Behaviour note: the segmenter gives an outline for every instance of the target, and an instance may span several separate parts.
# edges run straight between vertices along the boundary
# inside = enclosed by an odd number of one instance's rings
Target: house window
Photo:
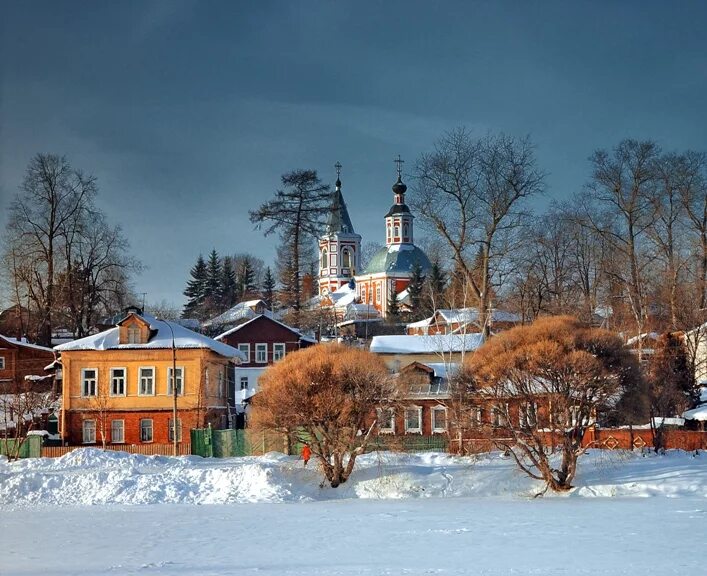
[[[384,409],[377,409],[378,427],[380,433],[393,434],[395,433],[395,413],[394,409],[390,408],[386,408]]]
[[[245,362],[250,362],[250,344],[248,343],[243,343],[238,345],[238,350],[244,354],[246,358]]]
[[[442,406],[435,406],[431,411],[431,425],[433,433],[442,433],[447,431],[447,409]]]
[[[267,363],[267,344],[261,343],[257,344],[255,349],[256,353],[256,360],[255,358],[256,363]]]
[[[169,442],[174,442],[174,420],[170,417],[168,425],[169,426],[168,433]],[[177,441],[180,442],[182,441],[182,426],[181,419],[177,417],[176,423]]]
[[[153,442],[153,419],[140,419],[140,442]]]
[[[176,367],[176,380],[177,394],[181,396],[184,394],[184,367]],[[172,396],[174,392],[173,387],[173,367],[169,367],[168,370],[167,395]]]
[[[249,386],[249,380],[247,376],[244,376],[240,377],[240,389],[243,390],[247,390]]]
[[[96,420],[83,420],[83,444],[90,444],[95,443],[96,439]]]
[[[349,249],[345,247],[342,251],[342,267],[345,268],[351,268],[351,254]]]
[[[218,394],[220,398],[224,398],[225,371],[225,367],[219,372],[218,377]]]
[[[82,369],[82,396],[86,397],[97,396],[97,369],[93,368]]]
[[[422,426],[422,407],[414,406],[405,409],[405,433],[422,433],[421,424]]]
[[[497,427],[506,427],[508,424],[508,420],[507,416],[508,412],[508,407],[506,404],[505,407],[499,406],[495,406],[493,409],[493,425]]]
[[[111,439],[112,443],[124,443],[124,420],[120,419],[121,420],[112,420],[111,425]]]
[[[537,404],[533,402],[525,402],[519,406],[519,424],[521,428],[534,428],[537,423]]]
[[[4,370],[5,368],[5,357],[1,356],[0,357],[0,370]]]
[[[124,396],[126,393],[126,368],[111,368],[110,373],[111,380],[110,395],[113,396]]]
[[[140,344],[141,342],[140,333],[140,329],[137,325],[132,325],[127,328],[128,342],[130,344]]]
[[[273,361],[277,361],[285,357],[286,350],[286,345],[283,343],[277,343],[273,345]]]
[[[471,409],[471,417],[470,422],[472,426],[481,426],[483,419],[483,409],[480,407],[475,407]]]
[[[154,377],[155,369],[152,367],[140,367],[139,370],[139,387],[138,391],[139,395],[155,395],[154,381]]]
[[[321,254],[321,269],[328,268],[328,252],[326,248],[323,248]]]

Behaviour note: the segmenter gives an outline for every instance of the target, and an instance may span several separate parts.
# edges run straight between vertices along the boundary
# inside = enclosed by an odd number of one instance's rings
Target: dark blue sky
[[[626,2],[545,2],[190,2],[173,0],[161,2],[0,2],[0,225],[8,199],[15,194],[30,157],[39,151],[66,154],[73,165],[99,177],[100,204],[114,223],[120,223],[147,269],[136,281],[136,288],[154,302],[164,298],[180,304],[188,271],[198,255],[214,247],[221,253],[249,251],[271,263],[276,240],[266,239],[248,222],[248,211],[272,195],[283,171],[313,167],[326,182],[335,180],[334,162],[341,161],[345,195],[355,228],[368,240],[383,241],[383,218],[392,200],[390,188],[395,176],[394,156],[401,154],[409,165],[446,130],[463,124],[480,135],[492,130],[533,137],[541,167],[546,172],[549,198],[562,198],[580,190],[588,175],[587,157],[596,147],[611,147],[624,137],[657,139],[666,149],[707,149],[707,31],[707,2]]]

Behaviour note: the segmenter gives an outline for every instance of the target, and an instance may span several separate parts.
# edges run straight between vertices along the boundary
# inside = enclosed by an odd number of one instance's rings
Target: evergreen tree
[[[183,317],[201,317],[201,311],[200,309],[206,298],[207,267],[202,255],[200,254],[195,264],[190,271],[191,279],[187,282],[187,286],[183,293],[188,299],[188,301],[184,308]]]
[[[266,304],[266,306],[269,310],[273,309],[274,300],[276,283],[271,271],[271,267],[267,267],[263,284],[263,289],[261,295]]]
[[[231,307],[236,303],[237,285],[237,281],[236,274],[233,268],[232,257],[224,257],[223,262],[221,280],[221,292],[220,297],[222,309],[226,310]]]
[[[256,292],[257,288],[255,284],[255,274],[250,257],[246,255],[242,260],[239,267],[237,277],[237,289],[241,301],[247,299],[248,296]]]
[[[222,312],[221,304],[222,286],[222,269],[221,260],[214,248],[210,254],[206,266],[205,299],[202,307],[204,316],[209,317],[216,315]]]
[[[422,267],[417,261],[412,268],[412,275],[407,288],[410,298],[410,303],[412,310],[412,316],[415,321],[423,317],[424,313],[422,309],[421,304],[424,282],[425,278],[422,272]]]
[[[396,323],[399,319],[400,313],[400,309],[398,304],[397,295],[395,291],[395,287],[394,284],[388,294],[387,307],[387,314],[386,319],[391,322]]]
[[[431,271],[425,282],[425,287],[422,305],[422,311],[425,317],[431,316],[435,310],[445,307],[444,296],[446,285],[446,275],[440,265],[438,260],[435,260],[432,265]]]
[[[265,235],[276,231],[281,233],[283,245],[288,247],[288,261],[283,261],[280,253],[278,265],[279,271],[285,275],[283,286],[297,317],[302,300],[301,289],[301,276],[307,262],[302,256],[301,251],[302,246],[318,236],[322,229],[324,220],[332,203],[328,185],[323,185],[314,170],[297,170],[282,176],[283,189],[277,191],[275,198],[263,204],[255,211],[250,212],[250,221],[256,224],[268,223]]]

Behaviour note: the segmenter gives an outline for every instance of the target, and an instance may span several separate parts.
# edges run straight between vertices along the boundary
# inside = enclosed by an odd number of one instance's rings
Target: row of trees
[[[129,276],[140,269],[140,262],[129,253],[128,243],[119,226],[112,226],[95,203],[98,188],[96,179],[71,166],[66,158],[49,154],[38,154],[30,161],[19,192],[10,204],[8,224],[3,236],[2,267],[11,300],[16,307],[21,334],[44,345],[50,345],[52,329],[58,326],[66,327],[79,337],[86,335],[100,318],[126,306],[132,299]]]
[[[256,297],[263,297],[271,307],[274,291],[274,281],[270,268],[264,269],[263,260],[248,254],[238,254],[221,258],[214,248],[206,261],[200,254],[191,271],[184,294],[188,299],[183,312],[183,317],[204,320],[226,311],[238,302]]]

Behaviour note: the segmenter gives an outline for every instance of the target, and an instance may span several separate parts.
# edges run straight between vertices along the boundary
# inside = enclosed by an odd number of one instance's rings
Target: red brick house
[[[49,348],[32,344],[6,336],[0,335],[0,393],[12,393],[25,390],[29,381],[25,377],[32,376],[46,376],[45,367],[54,361],[54,351]],[[32,379],[33,390],[37,391],[50,390],[53,384],[53,379],[49,378],[44,380]]]
[[[314,339],[304,335],[296,329],[265,315],[260,315],[253,319],[227,331],[216,337],[217,341],[223,342],[245,354],[246,360],[235,367],[232,379],[233,389],[229,391],[229,401],[239,417],[239,426],[243,426],[246,403],[257,391],[259,376],[267,367],[292,352],[316,344]]]

